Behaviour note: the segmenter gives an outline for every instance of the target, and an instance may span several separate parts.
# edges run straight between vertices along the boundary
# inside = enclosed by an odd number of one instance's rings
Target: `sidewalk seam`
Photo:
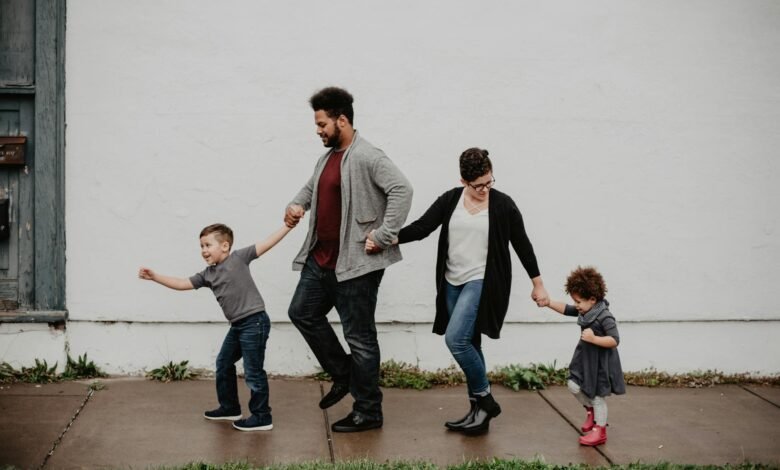
[[[566,417],[561,410],[560,410],[546,397],[544,395],[541,390],[537,390],[537,394],[566,422],[576,431],[578,435],[582,435],[578,426]],[[598,446],[593,447],[609,464],[611,466],[615,465],[612,459]]]
[[[330,427],[328,414],[326,409],[322,410],[326,433],[326,437],[330,456],[330,463],[335,465],[335,452],[334,452],[332,435]],[[319,382],[319,386],[321,394],[321,399],[325,394],[322,382]]]
[[[780,409],[780,405],[779,405],[768,399],[753,391],[749,389],[744,386],[740,386],[743,390],[749,393],[774,406]]]
[[[65,435],[68,431],[88,402],[94,393],[94,390],[90,389],[87,395],[60,435],[54,442],[51,448],[38,468],[40,470],[44,468],[57,447],[61,442]]]

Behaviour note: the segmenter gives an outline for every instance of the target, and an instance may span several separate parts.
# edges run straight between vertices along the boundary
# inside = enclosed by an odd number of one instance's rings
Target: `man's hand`
[[[376,244],[373,238],[375,230],[370,231],[366,237],[365,250],[367,254],[373,254],[378,253],[383,250]]]
[[[153,280],[155,275],[154,271],[148,268],[142,267],[139,270],[138,276],[140,279],[149,280]]]
[[[305,211],[301,205],[290,204],[286,209],[284,220],[285,225],[290,228],[294,228],[298,224],[300,220],[303,216]]]

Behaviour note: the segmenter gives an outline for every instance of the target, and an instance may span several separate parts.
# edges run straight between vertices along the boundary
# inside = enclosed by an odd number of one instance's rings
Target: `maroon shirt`
[[[341,176],[340,165],[344,154],[344,150],[333,152],[326,163],[319,180],[317,198],[317,221],[316,230],[317,242],[313,251],[313,256],[320,267],[328,269],[335,269],[339,253],[341,217]]]

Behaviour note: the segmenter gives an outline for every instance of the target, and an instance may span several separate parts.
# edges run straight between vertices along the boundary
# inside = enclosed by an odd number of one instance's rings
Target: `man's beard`
[[[340,139],[340,135],[341,133],[339,128],[335,126],[333,135],[329,136],[326,143],[325,144],[326,147],[331,148],[335,148],[338,146]]]

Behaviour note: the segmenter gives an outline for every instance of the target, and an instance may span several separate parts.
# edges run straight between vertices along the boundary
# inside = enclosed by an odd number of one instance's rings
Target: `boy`
[[[620,340],[615,318],[608,309],[609,303],[605,297],[607,288],[602,276],[594,267],[577,267],[567,278],[565,290],[573,299],[575,305],[569,305],[559,301],[549,300],[541,304],[563,315],[577,317],[577,322],[581,329],[580,339],[575,349],[569,368],[568,387],[575,397],[586,408],[586,420],[580,429],[587,434],[579,437],[579,443],[588,446],[595,446],[603,444],[608,440],[606,430],[608,413],[605,398],[612,394],[625,394],[625,386],[623,374],[617,347]]]
[[[204,413],[205,419],[233,421],[233,428],[243,431],[265,431],[273,428],[266,372],[263,367],[266,343],[270,330],[270,321],[266,312],[264,302],[251,276],[248,264],[276,245],[291,229],[285,225],[262,242],[231,252],[233,241],[233,231],[223,223],[206,226],[200,233],[201,254],[208,266],[205,270],[188,278],[178,278],[159,274],[148,268],[140,267],[139,278],[153,281],[174,290],[187,290],[208,287],[212,290],[230,324],[230,328],[223,342],[216,364],[216,384],[219,408]],[[243,357],[245,380],[251,392],[249,407],[251,415],[243,420],[238,396],[235,362]]]

